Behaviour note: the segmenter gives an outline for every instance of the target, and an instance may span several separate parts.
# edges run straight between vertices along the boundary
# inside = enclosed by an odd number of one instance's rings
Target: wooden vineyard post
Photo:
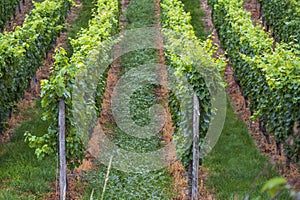
[[[66,152],[65,141],[66,143],[65,136],[65,103],[63,99],[60,99],[59,102],[59,118],[58,122],[59,134],[59,146],[60,166],[60,200],[65,200],[66,198],[66,187],[67,183],[66,170]]]
[[[199,117],[200,113],[199,108],[199,102],[198,98],[196,94],[194,94],[193,103],[194,101],[193,112],[193,169],[192,173],[193,177],[192,182],[192,200],[198,200],[198,182],[199,164]]]

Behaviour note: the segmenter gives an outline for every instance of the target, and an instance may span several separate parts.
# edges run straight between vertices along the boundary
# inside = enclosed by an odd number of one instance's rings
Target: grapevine
[[[211,95],[208,87],[216,87],[218,86],[206,85],[203,75],[196,70],[198,65],[201,65],[204,70],[208,74],[215,70],[220,73],[226,64],[222,58],[218,59],[213,57],[216,48],[212,46],[212,42],[209,38],[207,41],[201,41],[196,37],[192,26],[190,23],[191,18],[190,14],[184,11],[182,2],[177,0],[164,0],[161,2],[162,14],[162,27],[173,32],[163,31],[163,35],[171,42],[165,45],[165,52],[166,62],[173,71],[173,75],[178,81],[176,84],[176,90],[171,92],[169,104],[173,122],[176,127],[175,133],[173,135],[173,139],[183,145],[178,145],[176,151],[182,156],[181,161],[187,169],[188,164],[192,159],[192,145],[181,141],[186,140],[186,135],[191,136],[192,128],[189,124],[185,124],[184,122],[188,121],[192,114],[188,112],[186,114],[185,109],[181,111],[179,107],[179,103],[176,97],[180,97],[180,99],[188,99],[188,89],[183,82],[184,78],[190,84],[200,100],[200,119],[199,123],[200,131],[200,138],[204,138],[208,129],[212,113],[211,106]],[[180,48],[187,54],[195,54],[198,60],[192,60],[188,59],[188,55],[182,56],[172,50]],[[213,82],[223,87],[223,81],[216,76],[211,77],[215,79]],[[174,34],[183,36],[184,40],[179,42]],[[194,49],[190,49],[189,45],[186,46],[182,44],[189,44],[192,40]],[[191,110],[193,105],[191,105],[187,110]]]
[[[236,0],[232,1],[226,0],[213,0],[209,1],[213,8],[213,17],[214,23],[219,32],[220,39],[223,47],[225,48],[232,63],[236,80],[241,86],[243,95],[251,100],[250,109],[254,113],[254,117],[257,117],[266,124],[267,130],[274,135],[279,152],[280,143],[284,144],[288,160],[293,157],[296,159],[299,154],[299,136],[293,134],[293,130],[294,124],[298,124],[300,115],[299,110],[300,103],[299,95],[300,90],[299,67],[300,65],[299,52],[296,47],[291,46],[281,43],[277,43],[274,51],[273,48],[273,39],[258,26],[254,26],[248,13],[242,7],[242,2]]]
[[[2,131],[4,127],[3,122],[7,121],[8,114],[15,102],[17,102],[22,96],[29,82],[34,75],[37,69],[45,58],[45,54],[52,46],[63,27],[64,19],[68,11],[70,0],[47,0],[41,3],[35,3],[35,9],[32,10],[31,15],[27,17],[22,27],[17,27],[15,32],[6,32],[0,35],[0,90],[1,99],[0,102],[0,131]]]
[[[58,103],[60,99],[64,99],[66,106],[66,144],[68,165],[72,169],[80,164],[84,156],[85,147],[79,135],[79,131],[76,127],[74,121],[72,99],[73,95],[72,90],[75,85],[75,77],[86,68],[87,64],[86,62],[89,54],[93,49],[101,47],[102,42],[110,40],[108,39],[116,33],[118,25],[118,2],[115,0],[99,0],[97,3],[97,8],[92,19],[90,20],[88,29],[83,29],[78,33],[77,38],[71,41],[71,44],[74,52],[71,58],[68,58],[66,52],[62,47],[56,50],[55,61],[52,74],[49,80],[44,80],[42,83],[42,106],[44,110],[43,118],[51,123],[46,134],[40,137],[37,137],[27,132],[26,135],[26,139],[31,147],[36,149],[35,152],[38,157],[41,158],[48,154],[56,152],[58,133]],[[105,83],[103,76],[100,76],[98,83],[98,90],[96,98],[98,103],[102,103],[101,99],[104,91],[103,90]],[[86,121],[86,119],[82,119],[81,121]]]
[[[258,1],[262,4],[263,17],[266,19],[267,23],[272,29],[276,37],[279,41],[283,41],[288,43],[293,42],[300,44],[300,35],[299,31],[300,27],[300,2],[296,0],[289,0],[285,1],[275,0],[262,0]]]

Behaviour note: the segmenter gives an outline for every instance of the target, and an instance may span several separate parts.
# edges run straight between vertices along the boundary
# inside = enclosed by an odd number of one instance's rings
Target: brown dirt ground
[[[247,0],[243,2],[245,3],[244,4],[243,6],[246,11],[250,12],[251,16],[251,18],[254,24],[258,25],[262,23],[261,22],[260,4],[260,3],[256,1],[258,0]]]
[[[168,84],[167,80],[168,74],[165,64],[165,60],[163,46],[163,39],[162,35],[160,31],[161,25],[160,19],[161,13],[160,4],[160,0],[155,0],[155,12],[158,32],[157,34],[158,38],[157,39],[159,59],[158,62],[161,66],[158,72],[158,79],[160,83],[161,87],[156,89],[156,93],[160,101],[160,104],[165,108],[166,114],[166,120],[163,128],[161,132],[164,142],[168,145],[172,140],[172,135],[175,128],[173,124],[168,103]],[[169,171],[171,175],[174,179],[174,183],[172,186],[178,195],[175,199],[186,199],[187,192],[188,192],[187,188],[188,182],[185,169],[184,168],[180,161],[176,161],[169,166]],[[173,152],[175,156],[175,154],[177,153]]]
[[[271,144],[267,143],[265,138],[260,131],[258,121],[253,122],[248,119],[251,115],[250,111],[245,105],[245,101],[239,88],[233,77],[233,71],[232,66],[230,62],[228,62],[224,74],[225,81],[227,82],[227,92],[231,100],[235,113],[239,115],[240,117],[248,126],[249,131],[252,137],[253,137],[258,148],[262,153],[269,157],[270,161],[279,174],[287,179],[289,183],[299,190],[300,188],[300,173],[299,166],[293,163],[291,164],[291,168],[289,169],[285,167],[285,156],[281,156],[276,153],[276,145],[273,137],[271,137]],[[254,23],[258,25],[261,24],[261,14],[259,11],[260,4],[255,0],[247,0],[244,4],[244,9],[251,13],[251,17]],[[213,42],[220,47],[220,41],[218,39],[218,34],[213,25],[211,15],[211,11],[207,3],[207,0],[201,0],[203,9],[206,13],[204,20],[208,29],[211,30],[214,36]],[[224,51],[220,48],[217,53],[224,53]]]

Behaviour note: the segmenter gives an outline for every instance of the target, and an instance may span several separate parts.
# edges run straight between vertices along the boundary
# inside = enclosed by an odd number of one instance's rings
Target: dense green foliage
[[[97,47],[101,48],[102,42],[108,39],[108,38],[116,33],[118,21],[118,2],[114,0],[99,0],[97,3],[97,7],[93,18],[89,23],[89,27],[80,31],[76,39],[72,40],[71,43],[74,52],[71,58],[68,58],[65,50],[61,48],[56,50],[55,61],[52,74],[49,80],[42,81],[42,106],[44,109],[44,119],[50,122],[50,125],[47,132],[41,137],[36,137],[29,133],[27,133],[27,139],[31,147],[36,148],[35,154],[36,153],[38,157],[43,157],[44,155],[56,152],[57,147],[58,129],[58,116],[59,108],[58,103],[60,99],[64,99],[66,106],[66,141],[67,157],[68,163],[71,169],[80,163],[83,158],[85,148],[79,135],[81,131],[76,128],[73,113],[74,108],[72,100],[75,83],[75,77],[82,73],[85,74],[84,70],[88,70],[88,55]],[[101,79],[101,72],[99,72],[99,84],[105,84],[105,80]],[[90,120],[82,119],[81,122],[90,126]],[[102,93],[100,89],[96,97],[101,99]],[[83,77],[82,81],[86,81]],[[102,90],[105,86],[101,86]],[[81,92],[85,90],[77,90]],[[99,68],[104,67],[100,65]],[[104,56],[102,59],[105,60]]]
[[[243,9],[241,1],[235,0],[210,0],[213,10],[213,20],[216,28],[217,28],[222,45],[226,50],[233,65],[235,78],[242,87],[243,95],[251,100],[250,109],[254,112],[254,116],[266,121],[268,131],[274,134],[275,138],[277,144],[284,143],[286,152],[289,158],[293,157],[298,158],[300,147],[300,137],[293,134],[293,125],[300,120],[300,113],[299,109],[300,105],[300,69],[299,71],[300,63],[299,52],[293,46],[277,43],[274,52],[272,48],[273,44],[273,39],[259,27],[253,25],[249,14]]]
[[[45,54],[52,46],[63,27],[64,20],[69,8],[70,0],[47,0],[41,3],[35,3],[35,7],[32,11],[30,16],[27,17],[22,27],[18,27],[14,32],[0,34],[0,94],[1,98],[0,103],[0,131],[2,131],[3,127],[2,123],[7,120],[9,110],[13,107],[14,103],[21,98],[29,82],[42,62],[45,58]]]
[[[14,13],[16,9],[16,4],[17,6],[20,1],[21,0],[2,0],[0,3],[0,29],[4,27],[7,21]]]
[[[299,33],[300,27],[300,1],[296,0],[258,0],[262,4],[263,16],[271,27],[276,37],[279,41],[283,41],[288,43],[293,42],[300,44],[300,31]]]
[[[289,193],[290,197],[295,200],[300,198],[300,191],[298,191],[294,190],[292,186],[289,184],[287,182],[286,178],[280,177],[274,177],[266,182],[262,189],[263,192],[267,192],[270,194],[271,198],[276,198],[276,195],[281,192],[284,191],[288,193]]]
[[[209,89],[215,88],[215,92],[218,92],[217,89],[223,83],[220,76],[218,76],[225,64],[222,60],[217,59],[212,56],[215,50],[210,40],[202,42],[196,37],[192,26],[190,22],[191,20],[190,14],[186,13],[183,8],[183,4],[177,0],[161,0],[162,16],[162,26],[167,30],[163,31],[164,37],[168,38],[169,42],[165,46],[165,52],[166,62],[170,67],[170,71],[177,80],[176,87],[171,93],[170,98],[170,106],[173,122],[176,127],[173,137],[176,142],[183,145],[178,145],[176,150],[178,155],[182,155],[182,162],[186,168],[192,157],[192,146],[190,142],[185,143],[191,135],[192,131],[191,122],[192,111],[193,107],[192,103],[183,109],[180,108],[180,101],[189,101],[188,99],[192,97],[192,95],[189,91],[188,85],[184,83],[187,79],[187,83],[192,86],[192,90],[197,93],[200,103],[200,138],[204,138],[208,129],[212,111],[211,108],[211,95]],[[204,77],[209,75],[213,81],[209,83],[205,82]],[[177,53],[176,49],[181,49]],[[180,40],[178,39],[180,35]]]

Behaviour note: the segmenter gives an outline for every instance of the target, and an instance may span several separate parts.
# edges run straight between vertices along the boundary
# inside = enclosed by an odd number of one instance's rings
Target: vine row
[[[69,8],[70,0],[47,0],[41,3],[35,3],[35,9],[32,10],[31,15],[26,18],[22,27],[17,27],[14,32],[6,32],[0,35],[0,93],[1,97],[0,104],[0,132],[5,128],[4,123],[7,119],[10,112],[14,105],[22,96],[28,84],[43,60],[45,59],[45,55],[52,46],[63,27],[64,20]]]
[[[269,143],[269,133],[273,134],[276,141],[278,153],[282,153],[280,147],[283,143],[287,157],[287,166],[292,158],[299,159],[300,147],[300,137],[297,133],[300,117],[299,107],[300,105],[300,72],[299,67],[300,65],[299,52],[296,47],[291,46],[281,43],[277,43],[274,51],[273,48],[273,39],[259,27],[253,25],[249,13],[245,11],[242,6],[243,2],[238,0],[210,0],[209,2],[212,7],[214,24],[218,31],[222,46],[226,49],[228,56],[232,62],[235,79],[240,86],[245,99],[250,99],[250,109],[253,114],[253,119],[257,117],[260,122],[260,129]]]
[[[64,99],[66,106],[65,117],[66,115],[66,155],[70,169],[74,169],[74,167],[79,165],[84,157],[84,152],[85,148],[83,139],[80,135],[82,130],[77,127],[90,127],[91,119],[83,118],[90,114],[90,110],[74,110],[74,101],[75,97],[82,98],[82,102],[76,102],[80,105],[87,100],[84,95],[90,91],[96,91],[96,103],[98,111],[98,115],[101,108],[102,98],[106,82],[103,76],[105,69],[101,69],[105,67],[98,63],[100,68],[99,76],[94,76],[95,71],[89,63],[94,57],[92,52],[105,45],[104,41],[109,41],[109,38],[117,32],[119,11],[117,0],[98,0],[93,17],[89,22],[89,27],[80,31],[75,39],[70,42],[73,48],[73,55],[68,59],[66,51],[62,48],[56,49],[55,61],[50,79],[42,81],[42,106],[44,110],[43,116],[45,120],[49,121],[50,125],[47,133],[40,137],[37,137],[26,132],[26,139],[29,143],[30,147],[35,148],[36,155],[41,158],[48,154],[55,153],[58,145],[58,124],[59,100]],[[89,83],[92,83],[97,80],[97,88],[89,88]],[[76,122],[83,122],[80,125],[76,124],[74,114],[78,114],[75,116],[81,119]],[[108,57],[100,57],[102,63],[106,62]],[[75,91],[84,92],[80,95]]]
[[[212,88],[223,88],[224,84],[220,74],[225,66],[224,58],[214,58],[213,55],[216,49],[212,44],[212,40],[201,41],[196,37],[191,22],[191,18],[190,14],[184,11],[182,2],[178,0],[161,0],[163,35],[166,41],[165,50],[166,63],[169,67],[169,76],[176,78],[175,87],[170,93],[170,100],[169,104],[173,122],[176,128],[172,139],[177,142],[176,150],[177,154],[182,156],[181,161],[187,170],[189,164],[192,159],[192,144],[190,143],[192,134],[192,125],[191,127],[192,117],[193,103],[190,101],[194,92],[197,94],[200,102],[200,118],[199,122],[200,138],[204,138],[208,130],[211,118],[214,111],[211,106],[211,96]],[[210,76],[212,81],[208,83],[205,80],[205,76]],[[191,102],[183,105],[182,102]]]
[[[285,1],[277,0],[258,0],[261,4],[264,18],[269,26],[272,27],[274,34],[279,41],[283,41],[287,43],[291,42],[295,42],[300,44],[300,32],[299,34],[300,26],[300,2],[296,0],[289,0]]]

